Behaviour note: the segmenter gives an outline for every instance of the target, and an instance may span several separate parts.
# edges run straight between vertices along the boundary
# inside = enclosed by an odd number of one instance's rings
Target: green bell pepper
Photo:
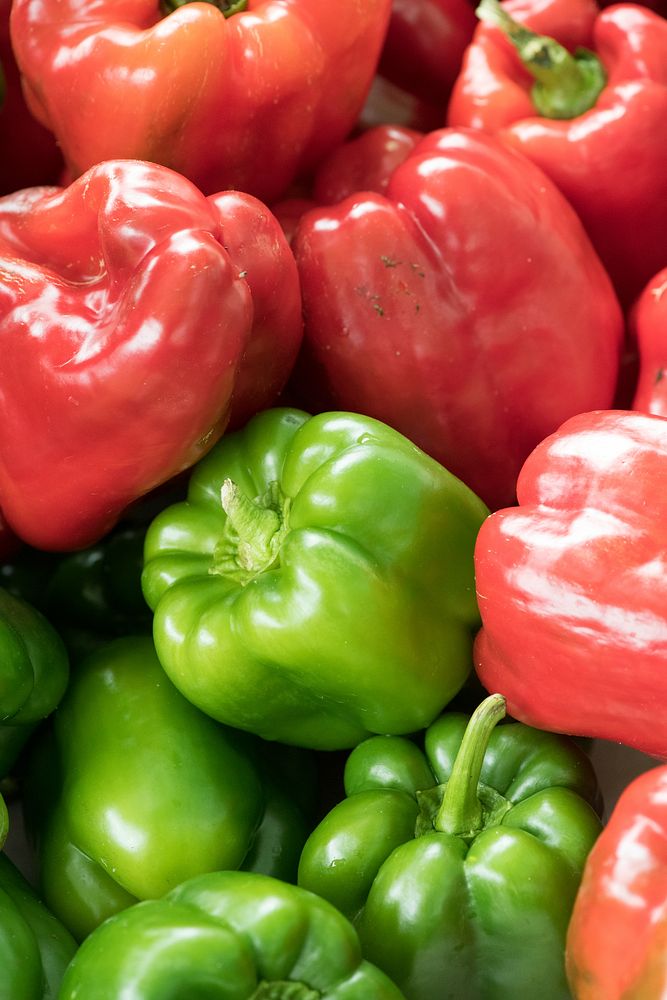
[[[0,777],[6,776],[13,766],[21,750],[38,723],[53,711],[66,688],[69,674],[69,661],[63,642],[55,630],[38,610],[0,587]]]
[[[0,1000],[55,1000],[64,971],[76,950],[76,942],[54,916],[49,912],[23,877],[6,855],[0,853]]]
[[[255,868],[295,880],[300,850],[312,825],[306,803],[314,787],[311,754],[264,744],[247,734],[235,733],[210,719],[182,697],[162,671],[149,638],[134,637],[116,640],[92,654],[78,666],[64,700],[28,762],[24,796],[26,826],[39,851],[44,901],[79,940],[92,931],[102,920],[141,899],[156,898],[195,874],[228,868]]]
[[[299,884],[329,900],[356,923],[366,957],[387,972],[411,1000],[515,1000],[520,996],[559,1000],[569,997],[563,961],[566,931],[585,860],[602,826],[595,809],[599,796],[594,772],[584,752],[566,738],[513,722],[494,728],[505,711],[504,698],[498,694],[485,699],[471,718],[457,713],[445,714],[426,730],[424,752],[412,741],[398,737],[375,737],[359,745],[349,756],[344,775],[347,796],[324,818],[305,843],[299,868]]]
[[[273,740],[320,749],[348,748],[372,733],[409,733],[429,724],[462,686],[471,669],[471,636],[479,621],[474,589],[473,550],[477,532],[488,511],[481,501],[460,481],[393,429],[368,417],[343,412],[310,416],[298,410],[277,409],[259,414],[241,431],[226,435],[197,466],[190,481],[187,501],[165,509],[149,527],[145,546],[144,595],[155,612],[154,637],[159,658],[175,685],[198,707],[220,721]]]
[[[303,889],[264,876],[234,871],[199,876],[178,887],[161,900],[141,903],[107,921],[84,942],[65,975],[59,1000],[164,1000],[168,997],[205,997],[209,1000],[402,1000],[403,994],[380,971],[362,958],[358,938],[351,924],[329,904]]]

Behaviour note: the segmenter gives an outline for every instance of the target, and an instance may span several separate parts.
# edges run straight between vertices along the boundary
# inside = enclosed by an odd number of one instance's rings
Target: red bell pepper
[[[475,127],[497,134],[540,166],[565,194],[581,218],[624,304],[629,305],[648,281],[667,261],[667,21],[648,9],[632,4],[619,4],[599,14],[593,0],[510,0],[502,7],[492,7],[488,14],[499,22],[479,24],[452,95],[447,117],[450,125]]]
[[[0,504],[11,527],[24,540],[39,548],[65,550],[89,545],[110,529],[127,504],[198,460],[222,433],[232,412],[238,422],[252,407],[269,405],[291,369],[302,333],[297,270],[279,225],[264,206],[250,196],[234,193],[205,198],[189,181],[166,168],[136,161],[117,161],[98,165],[66,189],[34,188],[0,200]]]
[[[379,72],[393,83],[425,102],[442,107],[448,97],[460,69],[464,52],[471,40],[477,23],[472,3],[467,0],[392,0],[389,24],[380,59]]]
[[[479,606],[483,624],[475,645],[475,666],[484,688],[506,696],[509,715],[538,728],[617,741],[661,758],[667,758],[667,571],[667,419],[626,411],[609,410],[576,415],[533,451],[520,473],[517,493],[520,506],[496,512],[483,524],[476,545],[475,564]]]
[[[588,857],[568,931],[565,965],[575,1000],[663,1000],[667,995],[667,827],[667,767],[661,766],[643,773],[623,791],[607,824]]]
[[[286,198],[272,205],[272,210],[278,219],[290,243],[305,212],[323,205],[334,204],[359,191],[369,191],[384,194],[394,171],[413,151],[418,142],[424,137],[422,133],[410,128],[393,125],[379,125],[370,128],[339,146],[323,160],[312,176],[309,185],[304,185],[301,194]]]
[[[326,0],[250,0],[246,3],[193,3],[165,0],[172,11],[164,17],[154,0],[15,0],[11,18],[13,44],[31,108],[37,117],[56,134],[73,177],[105,159],[130,157],[162,163],[186,175],[207,194],[231,187],[270,200],[280,197],[296,174],[307,169],[345,137],[355,122],[374,73],[389,16],[390,0],[350,0],[344,10]]]
[[[62,159],[53,135],[32,116],[27,107],[21,89],[20,77],[11,46],[9,27],[11,0],[0,0],[0,71],[5,83],[4,100],[0,101],[0,196],[20,188],[43,184],[56,183],[62,168]]]
[[[513,502],[517,474],[530,449],[574,412],[611,404],[617,373],[622,325],[620,311],[608,279],[579,222],[562,196],[534,165],[493,138],[473,131],[441,130],[425,138],[391,176],[385,195],[360,193],[335,206],[305,214],[293,242],[301,277],[306,327],[295,386],[306,408],[359,410],[394,426],[461,478],[492,507]]]
[[[667,417],[667,267],[651,280],[634,306],[630,316],[630,325],[637,344],[639,355],[639,379],[632,405],[632,409]]]

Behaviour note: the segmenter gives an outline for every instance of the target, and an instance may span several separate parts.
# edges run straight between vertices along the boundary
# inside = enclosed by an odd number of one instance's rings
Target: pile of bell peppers
[[[240,0],[0,0],[0,1000],[402,1000],[666,1000],[667,986],[667,4],[554,0]],[[643,774],[606,802],[590,756],[608,742],[643,756]]]

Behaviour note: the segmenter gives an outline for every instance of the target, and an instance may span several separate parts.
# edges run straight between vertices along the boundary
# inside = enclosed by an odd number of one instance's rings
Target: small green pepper
[[[55,1000],[64,971],[76,950],[76,943],[62,925],[43,905],[21,874],[4,854],[0,854],[0,1000]]]
[[[145,546],[144,595],[155,612],[154,635],[159,658],[175,685],[198,707],[220,721],[273,740],[320,749],[351,747],[372,733],[407,733],[426,727],[460,689],[470,671],[472,635],[479,621],[473,580],[473,550],[477,532],[488,511],[481,501],[461,482],[396,431],[366,416],[330,412],[311,417],[299,410],[276,409],[260,413],[241,431],[226,435],[193,471],[187,501],[164,510],[149,527]]]
[[[494,728],[505,711],[504,699],[498,694],[484,700],[471,718],[453,713],[441,716],[425,733],[425,750],[401,737],[375,737],[359,745],[349,757],[345,772],[346,797],[325,817],[306,842],[299,867],[299,884],[329,900],[356,923],[366,957],[388,973],[411,1000],[514,1000],[518,997],[564,1000],[569,996],[564,967],[565,933],[586,858],[602,826],[594,807],[599,797],[594,772],[582,751],[567,739],[513,722]]]
[[[0,777],[6,776],[13,766],[21,750],[38,723],[53,711],[66,688],[69,674],[69,661],[64,645],[59,635],[42,614],[29,604],[0,587]]]
[[[210,719],[182,697],[162,671],[150,638],[134,637],[115,640],[80,663],[52,725],[28,762],[25,786],[26,823],[39,848],[42,889],[46,903],[79,940],[92,931],[102,920],[141,899],[156,898],[194,874],[228,868],[256,868],[295,880],[299,854],[310,827],[306,804],[313,784],[311,756],[295,749],[265,745],[244,733],[235,733]],[[296,752],[301,756],[298,778],[294,779]],[[302,801],[294,790],[300,784]]]
[[[59,1000],[164,1000],[168,997],[205,997],[209,1000],[402,1000],[403,995],[382,972],[363,959],[356,932],[350,923],[329,904],[305,890],[262,875],[237,872],[218,872],[194,878],[169,893],[163,900],[141,903],[108,920],[85,941],[66,972]]]

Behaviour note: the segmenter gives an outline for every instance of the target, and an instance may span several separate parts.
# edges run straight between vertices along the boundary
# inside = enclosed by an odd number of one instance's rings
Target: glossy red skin
[[[252,294],[254,307],[252,327],[237,373],[232,400],[229,429],[244,425],[257,412],[272,405],[283,388],[294,366],[301,342],[303,329],[299,280],[295,262],[279,222],[265,206],[252,197],[238,192],[223,192],[209,197],[209,202],[223,223],[223,243],[235,264],[244,275]]]
[[[272,206],[272,210],[278,219],[290,244],[302,218],[307,211],[325,205],[334,204],[359,191],[371,191],[382,194],[386,192],[390,178],[394,171],[413,151],[418,142],[424,137],[422,133],[406,127],[391,125],[383,125],[370,128],[339,146],[323,160],[313,176],[308,197],[301,195],[284,199]]]
[[[609,410],[576,415],[536,448],[525,463],[518,481],[518,507],[497,511],[483,525],[477,540],[475,563],[479,605],[483,626],[476,640],[473,659],[483,687],[506,696],[508,714],[537,728],[616,741],[660,758],[667,758],[667,718],[663,710],[667,694],[667,490],[667,419],[628,411]]]
[[[561,195],[530,162],[481,132],[442,130],[427,137],[392,175],[385,196],[362,192],[333,207],[305,214],[293,243],[301,278],[305,320],[304,346],[297,368],[304,406],[358,410],[391,424],[456,474],[493,508],[513,502],[517,475],[530,450],[574,412],[611,404],[617,373],[622,320],[611,286],[578,221]]]
[[[597,15],[591,0],[542,0],[539,10],[527,0],[509,0],[505,7],[522,23],[571,47],[582,45],[598,53],[609,78],[593,109],[568,121],[551,120],[537,116],[530,95],[532,80],[519,62],[518,55],[497,28],[483,23],[478,27],[452,95],[447,118],[449,125],[476,127],[496,134],[529,157],[550,176],[578,212],[625,306],[630,304],[648,281],[667,261],[667,128],[667,21],[648,9],[621,3]]]
[[[53,135],[36,120],[27,108],[22,92],[19,72],[14,58],[10,40],[9,23],[11,0],[0,0],[0,64],[5,80],[5,96],[0,108],[0,196],[24,187],[57,182],[59,172],[62,166],[62,159]]]
[[[392,125],[371,128],[338,147],[321,163],[316,173],[313,188],[314,202],[319,205],[334,204],[360,191],[371,191],[382,194],[386,192],[392,174],[412,153],[419,142],[424,138],[423,133],[413,129]]]
[[[231,403],[237,383],[244,387],[263,350],[267,361],[260,385],[267,401],[288,372],[279,368],[296,351],[301,333],[297,273],[281,231],[264,206],[245,194],[208,200],[189,181],[164,167],[135,161],[118,161],[99,165],[66,189],[29,189],[0,201],[0,504],[11,527],[24,540],[42,549],[68,550],[89,545],[109,530],[129,503],[198,460],[221,434],[231,415],[248,407],[243,398]],[[244,225],[247,239],[273,227],[273,240],[240,252]],[[284,283],[277,303],[273,265]],[[260,320],[257,335],[252,325],[255,314]],[[254,229],[248,218],[260,217]]]
[[[568,978],[576,1000],[662,1000],[667,994],[667,915],[664,908],[667,895],[667,767],[660,766],[643,773],[624,790],[606,826],[588,857],[568,932],[566,956]]]
[[[667,417],[667,267],[651,280],[633,308],[630,319],[631,329],[638,345],[639,357],[639,378],[635,395],[632,404],[632,409]]]
[[[379,64],[379,72],[392,82],[423,101],[443,105],[459,72],[464,52],[471,40],[477,23],[473,4],[467,0],[392,0],[390,20]]]
[[[12,39],[32,110],[56,134],[73,177],[105,159],[127,157],[162,163],[184,174],[208,195],[229,187],[251,193],[267,201],[280,198],[295,175],[309,168],[346,136],[355,122],[373,76],[389,13],[390,0],[350,0],[344,16],[329,0],[249,0],[248,10],[226,19],[212,3],[188,3],[161,19],[157,0],[17,0],[11,15]]]

